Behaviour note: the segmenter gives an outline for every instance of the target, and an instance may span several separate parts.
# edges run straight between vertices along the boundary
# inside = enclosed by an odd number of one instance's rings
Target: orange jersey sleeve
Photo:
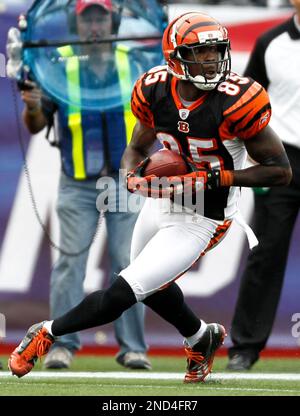
[[[246,140],[256,135],[269,124],[271,113],[271,107],[268,94],[260,84],[250,79],[246,89],[244,87],[236,97],[231,97],[227,100],[227,104],[223,110],[223,120],[219,128],[220,137],[224,140],[232,139],[237,137],[243,140]]]
[[[142,87],[144,78],[146,74],[145,74],[136,81],[132,94],[131,101],[131,108],[133,113],[137,119],[141,121],[145,125],[152,128],[154,127],[154,123],[152,111],[150,109],[150,105],[145,96]]]

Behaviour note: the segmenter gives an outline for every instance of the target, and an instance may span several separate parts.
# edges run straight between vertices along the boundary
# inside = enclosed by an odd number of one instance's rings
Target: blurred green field
[[[228,360],[224,358],[215,358],[214,372],[210,380],[203,383],[183,385],[182,380],[185,370],[185,357],[151,357],[153,371],[139,371],[138,374],[144,379],[134,378],[124,378],[135,374],[130,370],[126,370],[119,366],[112,357],[79,356],[75,359],[71,368],[60,372],[57,377],[53,377],[54,373],[48,370],[49,378],[46,373],[40,378],[28,376],[20,379],[7,375],[6,369],[0,371],[0,396],[289,396],[300,396],[300,360],[279,358],[273,359],[262,359],[255,365],[251,371],[242,373],[230,373],[224,369]],[[171,372],[174,376],[180,373],[179,378],[174,379],[170,373],[170,379],[151,378],[151,374]],[[295,380],[291,378],[278,379],[279,372],[284,378],[284,374],[292,374],[299,377]],[[70,374],[74,372],[89,372],[88,376],[76,377]],[[259,379],[265,373],[273,375],[277,379]],[[37,363],[33,373],[42,371],[41,363]],[[96,373],[94,377],[89,373],[108,372],[107,378],[104,373],[99,378]],[[244,379],[239,377],[245,375],[252,375],[253,379]],[[0,359],[5,366],[8,358],[1,356]],[[224,377],[233,375],[235,379],[225,379]],[[112,377],[111,372],[122,373],[116,374]]]

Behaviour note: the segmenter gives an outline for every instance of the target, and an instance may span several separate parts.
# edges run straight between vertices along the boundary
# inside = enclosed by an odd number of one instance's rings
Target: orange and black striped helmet
[[[226,79],[230,72],[231,65],[230,46],[227,29],[221,25],[218,21],[204,13],[196,12],[188,12],[176,18],[169,24],[165,30],[162,43],[163,52],[167,63],[169,72],[180,79],[190,81],[199,88],[205,90],[211,90],[218,84]],[[209,79],[205,76],[205,72],[202,67],[202,73],[194,77],[189,74],[189,64],[203,64],[203,62],[198,62],[194,51],[201,46],[211,46],[216,44],[218,53],[218,58],[215,62],[217,70],[216,75],[213,79]],[[193,61],[185,58],[187,51],[192,52],[194,57]]]

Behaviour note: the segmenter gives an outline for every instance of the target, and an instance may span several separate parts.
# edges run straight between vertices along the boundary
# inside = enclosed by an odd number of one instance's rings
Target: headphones
[[[75,7],[68,7],[67,10],[67,17],[69,29],[71,34],[77,34],[77,27],[76,20]],[[122,11],[122,7],[119,7],[118,10],[113,10],[112,13],[112,34],[117,34],[118,32],[121,21]]]

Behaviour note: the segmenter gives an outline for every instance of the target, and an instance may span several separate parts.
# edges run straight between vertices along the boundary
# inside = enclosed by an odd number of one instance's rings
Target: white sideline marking
[[[137,372],[63,372],[35,371],[37,372],[32,372],[25,377],[25,379],[32,378],[77,378],[110,379],[126,379],[161,380],[183,380],[184,373],[149,372],[145,373]],[[212,380],[216,381],[221,380],[273,380],[296,381],[300,381],[300,374],[290,373],[253,373],[249,374],[243,373],[213,373],[205,380]],[[11,377],[13,376],[10,372],[0,372],[0,378]]]

